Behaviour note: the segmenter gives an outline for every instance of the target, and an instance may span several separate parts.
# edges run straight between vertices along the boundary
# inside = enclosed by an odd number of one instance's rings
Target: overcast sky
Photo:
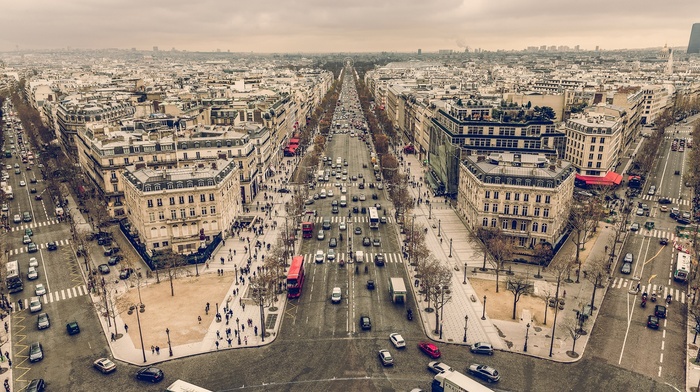
[[[472,48],[521,50],[528,46],[553,45],[580,45],[582,49],[594,49],[596,45],[604,49],[687,46],[692,23],[700,23],[700,0],[395,0],[250,0],[0,0],[0,51],[24,49],[82,48],[86,49],[113,48],[148,50],[157,45],[162,50],[214,51],[249,52],[328,52],[405,51]]]

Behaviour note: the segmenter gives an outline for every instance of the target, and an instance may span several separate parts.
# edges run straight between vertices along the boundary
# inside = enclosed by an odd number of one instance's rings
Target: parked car
[[[29,267],[27,273],[27,279],[29,280],[33,280],[38,279],[38,272],[36,268],[37,267]]]
[[[500,380],[500,375],[498,371],[494,368],[486,365],[480,364],[472,364],[467,369],[469,373],[473,375],[483,379],[490,383],[492,382],[496,382]]]
[[[41,344],[42,343],[36,342],[31,344],[29,351],[29,361],[32,362],[36,362],[42,360],[44,357],[43,348]]]
[[[48,314],[44,312],[39,314],[37,320],[37,328],[40,330],[45,329],[50,327],[50,320]]]
[[[430,357],[434,359],[440,358],[441,354],[439,349],[435,344],[423,341],[417,344],[419,349]]]
[[[27,250],[28,253],[36,253],[38,250],[38,248],[36,244],[32,242],[31,241],[28,245]]]
[[[120,273],[119,278],[124,280],[129,278],[132,272],[132,269],[130,268],[124,268],[120,270]]]
[[[103,274],[108,274],[110,273],[110,269],[108,265],[106,264],[101,264],[98,266],[98,270]]]
[[[122,256],[118,255],[114,256],[109,257],[108,261],[108,265],[116,265],[122,258]]]
[[[29,384],[24,391],[25,392],[44,392],[46,387],[44,379],[33,379]]]
[[[478,342],[471,345],[470,352],[475,353],[493,355],[494,351],[492,346],[490,343]]]
[[[35,295],[38,296],[42,296],[46,294],[46,290],[43,284],[41,283],[39,283],[35,285]]]
[[[158,368],[154,367],[148,367],[140,370],[136,373],[136,377],[138,380],[147,381],[154,383],[162,381],[164,375],[163,371]]]

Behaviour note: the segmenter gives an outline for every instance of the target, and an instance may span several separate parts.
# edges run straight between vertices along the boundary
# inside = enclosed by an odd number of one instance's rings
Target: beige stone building
[[[472,231],[480,227],[499,228],[514,239],[517,246],[523,248],[531,248],[538,243],[545,242],[557,247],[562,240],[565,233],[574,190],[575,170],[569,162],[549,159],[543,154],[495,153],[490,155],[468,156],[460,163],[460,174],[457,198],[457,210]]]
[[[177,253],[188,254],[196,252],[210,242],[212,237],[219,235],[229,228],[242,211],[238,162],[233,159],[218,159],[196,167],[166,169],[138,168],[134,165],[127,166],[121,173],[127,214],[132,232],[146,248],[147,252],[168,248]]]
[[[604,176],[609,172],[615,170],[620,157],[624,118],[602,113],[587,112],[582,115],[578,115],[567,120],[564,127],[566,135],[566,148],[564,158],[572,163],[582,175],[591,176]]]

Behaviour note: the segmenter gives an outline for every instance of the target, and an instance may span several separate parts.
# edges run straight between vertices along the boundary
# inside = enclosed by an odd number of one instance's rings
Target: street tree
[[[532,289],[532,285],[527,279],[517,278],[507,279],[507,284],[506,289],[512,293],[514,297],[512,318],[516,319],[517,308],[517,304],[523,294],[528,294]]]
[[[605,279],[607,275],[606,260],[607,255],[602,257],[596,257],[589,261],[587,265],[587,269],[584,273],[584,278],[586,278],[589,282],[593,284],[593,288],[591,300],[590,305],[591,312],[596,309],[594,305],[597,291],[597,289],[605,287],[602,284]]]
[[[267,253],[264,264],[265,268],[274,271],[276,275],[276,283],[273,288],[275,289],[274,292],[278,294],[281,293],[281,288],[278,284],[282,282],[283,276],[282,272],[283,272],[286,265],[286,250],[283,238],[278,238],[276,242],[271,245],[270,249]]]
[[[500,229],[494,228],[485,228],[479,227],[476,234],[482,245],[482,251],[484,254],[484,264],[481,270],[485,270],[486,258],[490,255],[496,266],[496,292],[499,292],[499,276],[500,272],[503,268],[504,263],[511,258],[515,249],[515,245],[512,237],[505,235]]]
[[[174,296],[174,285],[173,280],[177,277],[187,264],[186,260],[184,255],[176,253],[169,249],[163,249],[156,253],[155,258],[158,260],[157,267],[165,270],[170,284],[171,292],[171,296]]]
[[[386,154],[388,151],[389,143],[388,139],[389,140],[387,136],[383,134],[379,134],[374,136],[374,145],[377,153],[380,155]]]
[[[534,258],[538,266],[538,270],[536,275],[533,277],[538,278],[542,278],[541,271],[542,266],[547,266],[553,258],[554,254],[551,244],[544,242],[539,242],[534,247]]]
[[[588,236],[597,226],[602,213],[602,209],[599,201],[592,198],[591,199],[575,201],[574,202],[570,211],[569,224],[573,231],[572,241],[576,246],[576,252],[575,259],[578,266],[578,271],[581,271],[581,265],[580,252],[583,245],[587,242]],[[580,273],[577,272],[576,283],[579,283],[579,277]]]
[[[381,164],[382,172],[386,181],[392,184],[395,184],[395,178],[399,178],[398,174],[399,162],[393,154],[388,153],[381,156],[380,160]]]
[[[440,314],[445,304],[449,302],[451,298],[451,289],[452,272],[448,265],[444,264],[434,257],[429,256],[423,261],[419,262],[419,271],[422,283],[428,299],[428,306],[430,309],[431,303],[434,305],[435,319],[435,333],[439,334],[440,318]]]
[[[553,354],[554,342],[558,312],[561,305],[560,303],[562,298],[561,296],[561,285],[564,278],[565,274],[569,273],[571,267],[573,254],[569,252],[564,252],[560,251],[559,253],[560,257],[554,260],[549,269],[549,273],[554,275],[556,282],[556,287],[554,295],[554,302],[555,312],[552,330],[549,355],[551,358]]]
[[[572,338],[573,342],[572,349],[570,353],[571,357],[578,357],[578,353],[576,353],[575,349],[576,343],[582,336],[586,335],[586,331],[582,328],[586,318],[582,311],[576,310],[577,317],[574,319],[566,322],[566,326]]]

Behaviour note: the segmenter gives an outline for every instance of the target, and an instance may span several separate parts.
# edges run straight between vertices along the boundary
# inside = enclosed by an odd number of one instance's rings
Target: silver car
[[[42,360],[44,358],[42,345],[38,342],[36,342],[31,344],[29,352],[29,358],[30,362],[34,362]]]

